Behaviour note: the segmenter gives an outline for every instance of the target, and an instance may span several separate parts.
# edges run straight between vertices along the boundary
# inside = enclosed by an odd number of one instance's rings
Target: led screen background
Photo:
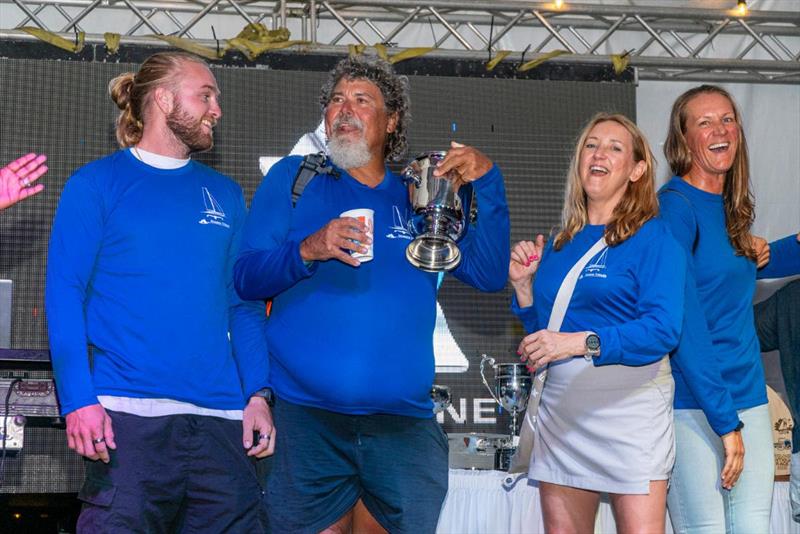
[[[445,149],[451,139],[478,147],[499,165],[505,177],[512,223],[512,242],[549,231],[557,224],[561,210],[566,170],[578,130],[597,111],[616,111],[635,117],[635,85],[629,82],[568,80],[562,72],[558,80],[492,77],[458,76],[459,62],[417,61],[410,66],[398,65],[398,70],[409,74],[412,100],[409,156],[428,150]],[[47,347],[46,320],[43,308],[49,230],[61,190],[73,170],[116,149],[113,126],[117,111],[105,92],[109,80],[121,72],[138,69],[137,63],[17,58],[0,59],[0,161],[6,162],[30,150],[48,154],[50,170],[44,179],[45,192],[0,214],[0,278],[13,280],[11,347],[43,350]],[[332,59],[322,63],[286,55],[279,68],[252,68],[218,64],[212,67],[222,92],[223,117],[217,130],[214,150],[197,158],[239,181],[249,202],[261,179],[259,157],[280,157],[290,152],[304,135],[315,130],[320,123],[319,90]],[[516,361],[515,348],[524,332],[509,310],[510,291],[484,295],[446,276],[438,298],[444,320],[437,335],[437,362],[450,372],[437,373],[436,382],[450,387],[455,406],[440,417],[448,431],[504,431],[506,419],[496,417],[477,369],[483,352],[503,362]],[[405,315],[414,310],[395,310],[387,301],[384,320],[395,322],[398,337],[404,334]]]

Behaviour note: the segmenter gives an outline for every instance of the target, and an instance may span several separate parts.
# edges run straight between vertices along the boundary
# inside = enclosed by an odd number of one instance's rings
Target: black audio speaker
[[[0,493],[77,493],[83,482],[84,473],[83,460],[73,451],[67,447],[64,429],[52,426],[40,426],[29,419],[24,428],[24,445],[20,451],[7,451],[2,467]]]

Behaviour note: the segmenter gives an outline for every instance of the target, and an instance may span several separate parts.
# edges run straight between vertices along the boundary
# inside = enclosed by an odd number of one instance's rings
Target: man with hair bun
[[[359,57],[342,60],[331,72],[320,96],[333,172],[313,177],[293,207],[292,186],[303,158],[290,156],[273,165],[253,199],[235,272],[236,287],[243,299],[273,299],[266,335],[269,348],[269,381],[276,397],[273,409],[278,441],[267,482],[266,505],[270,528],[277,533],[359,532],[426,533],[435,531],[448,480],[448,440],[434,419],[429,395],[434,376],[433,336],[438,275],[414,268],[406,259],[405,251],[411,237],[403,222],[411,212],[408,189],[385,162],[405,155],[409,114],[408,80],[396,74],[388,63],[375,58]],[[437,175],[455,174],[454,180],[474,185],[481,217],[459,244],[463,261],[452,271],[456,278],[485,292],[503,290],[509,257],[509,217],[502,174],[485,155],[473,148],[454,143],[437,170]],[[373,228],[342,213],[361,208],[374,210]],[[361,262],[349,252],[362,252],[372,242],[375,258]]]
[[[178,51],[151,55],[136,73],[125,73],[112,80],[108,90],[120,110],[116,136],[122,149],[78,169],[65,185],[54,221],[49,249],[46,296],[51,356],[70,448],[86,458],[86,481],[78,496],[84,503],[78,524],[78,532],[260,532],[264,530],[261,494],[252,458],[272,454],[274,430],[263,392],[267,376],[262,309],[239,299],[233,287],[232,271],[246,214],[242,189],[233,180],[189,158],[191,153],[209,150],[213,145],[213,128],[222,115],[216,79],[201,59]]]

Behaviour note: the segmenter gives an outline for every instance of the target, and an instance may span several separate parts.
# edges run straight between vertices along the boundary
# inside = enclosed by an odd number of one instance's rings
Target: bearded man
[[[79,168],[65,185],[54,221],[49,250],[46,297],[51,354],[69,447],[86,458],[86,481],[78,497],[84,502],[78,525],[78,532],[259,532],[264,530],[260,488],[251,457],[272,454],[272,421],[262,392],[267,378],[262,309],[240,300],[233,289],[232,270],[246,214],[241,188],[229,178],[193,160],[188,156],[213,147],[213,128],[222,116],[216,79],[203,61],[186,53],[159,53],[148,58],[137,73],[124,73],[109,84],[110,95],[121,111],[117,124],[117,140],[123,149]]]
[[[367,57],[343,59],[332,71],[321,95],[332,170],[316,176],[308,184],[293,207],[292,189],[303,158],[290,156],[273,165],[253,199],[235,272],[236,287],[243,299],[274,299],[266,329],[277,441],[265,499],[271,531],[296,533],[351,532],[429,533],[435,530],[448,482],[448,440],[433,417],[429,394],[434,376],[433,336],[438,275],[417,269],[406,260],[405,250],[412,236],[400,221],[411,213],[408,188],[386,166],[387,159],[397,159],[405,153],[409,111],[408,82],[383,61]],[[487,292],[504,288],[509,262],[509,218],[502,175],[489,159],[474,148],[454,144],[437,171],[440,176],[452,172],[460,182],[472,182],[479,202],[480,220],[459,244],[463,259],[452,274],[464,282]],[[362,207],[374,211],[374,226],[339,214]],[[374,258],[361,262],[350,252],[365,252],[370,244],[374,247]]]

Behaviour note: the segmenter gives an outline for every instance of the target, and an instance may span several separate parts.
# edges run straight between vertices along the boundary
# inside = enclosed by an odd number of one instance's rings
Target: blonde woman
[[[636,125],[622,115],[597,114],[580,134],[570,167],[561,228],[546,247],[542,236],[514,245],[510,265],[510,280],[515,292],[514,308],[529,333],[518,346],[521,357],[534,370],[549,369],[541,397],[529,477],[539,481],[545,529],[551,532],[592,532],[601,491],[610,494],[619,532],[660,532],[664,530],[667,485],[674,459],[672,411],[673,381],[667,354],[677,345],[682,322],[685,256],[657,215],[653,157],[646,141]],[[553,305],[561,288],[568,284],[570,270],[578,274],[571,297],[565,305]],[[566,306],[563,322],[556,329],[549,319]],[[581,257],[590,257],[581,268]]]

